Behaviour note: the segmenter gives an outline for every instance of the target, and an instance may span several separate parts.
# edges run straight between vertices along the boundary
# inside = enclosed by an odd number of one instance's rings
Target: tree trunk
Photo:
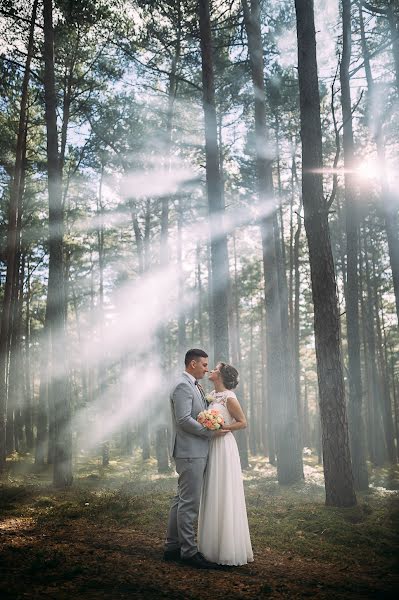
[[[202,348],[204,343],[203,338],[204,338],[203,331],[204,330],[203,323],[203,299],[202,301],[203,290],[201,266],[201,246],[199,242],[197,242],[196,249],[196,282],[198,298],[197,310],[198,328],[198,336],[200,344],[200,348]]]
[[[97,230],[98,268],[99,266],[99,302],[100,314],[99,341],[101,350],[100,363],[102,365],[100,379],[99,391],[101,400],[100,409],[101,411],[101,406],[105,406],[107,390],[107,367],[104,340],[104,321],[105,317],[104,310],[104,274],[105,262],[104,255],[105,251],[104,244],[104,210],[102,194],[105,166],[102,162],[100,172],[99,189],[97,201],[97,215],[99,220]],[[101,448],[102,466],[106,468],[109,464],[110,454],[110,447],[109,432],[105,432],[105,437],[101,441]]]
[[[392,52],[394,60],[395,81],[398,95],[399,93],[399,19],[397,15],[395,15],[394,6],[397,8],[397,0],[389,0],[387,7],[387,15],[391,39],[392,47]]]
[[[212,298],[212,316],[213,322],[214,356],[215,361],[229,360],[228,311],[229,265],[227,243],[227,239],[223,231],[223,216],[224,208],[219,159],[215,97],[213,50],[210,17],[209,0],[198,0],[202,68],[203,102],[205,129],[206,183],[209,211],[211,244]]]
[[[63,243],[64,227],[62,193],[62,176],[59,162],[55,79],[54,68],[54,48],[53,5],[52,0],[43,0],[44,40],[44,72],[45,114],[47,137],[47,158],[49,205],[49,269],[48,296],[49,326],[51,338],[51,361],[52,365],[51,382],[49,392],[50,400],[54,407],[55,442],[53,482],[56,487],[64,488],[72,485],[72,440],[70,402],[67,378],[67,366],[65,360],[65,320],[66,306],[63,265]]]
[[[349,72],[351,56],[351,0],[342,0],[343,47],[340,68],[341,100],[343,123],[343,150],[344,154],[346,218],[347,260],[346,314],[348,354],[349,388],[348,413],[352,464],[355,488],[359,490],[368,490],[368,476],[365,451],[364,426],[362,412],[362,391],[360,353],[359,313],[358,256],[358,248],[359,226],[357,193],[355,187],[353,171],[354,167],[354,146],[352,122],[352,113]]]
[[[369,254],[368,235],[364,227],[364,253],[365,273],[367,296],[366,304],[367,316],[366,320],[367,336],[367,343],[370,362],[371,385],[370,396],[370,413],[372,442],[371,447],[371,456],[373,463],[377,466],[382,466],[386,458],[386,450],[384,442],[384,434],[382,422],[381,399],[381,390],[378,377],[376,347],[374,323],[373,296],[371,280]]]
[[[394,290],[398,326],[399,328],[399,228],[397,208],[388,186],[386,175],[382,172],[380,180],[381,181],[382,201],[382,209],[385,221],[391,270]],[[371,105],[374,99],[375,87],[371,69],[370,56],[365,33],[362,6],[366,2],[360,2],[359,7],[359,15],[361,44],[368,90],[366,107],[367,113],[367,120],[369,128],[375,139],[379,161],[383,171],[385,167],[385,154],[381,116],[376,114],[371,109]],[[399,82],[399,31],[397,26],[396,33],[396,47],[393,43],[393,49],[397,51],[398,62],[396,72],[397,82]],[[392,23],[393,14],[390,8],[391,22]],[[391,36],[394,30],[391,27]],[[369,10],[373,8],[368,6]]]
[[[300,204],[298,211],[297,218],[297,225],[294,238],[293,256],[294,276],[294,303],[293,326],[294,369],[295,389],[296,400],[298,415],[301,415],[301,394],[300,375],[301,371],[300,352],[300,279],[299,256],[302,225],[301,208],[302,210],[302,198]],[[304,406],[303,416],[299,425],[299,429],[301,436],[301,445],[303,448],[305,421],[305,408]]]
[[[383,426],[385,438],[385,442],[388,458],[391,463],[396,463],[396,453],[394,441],[394,435],[392,413],[389,386],[389,379],[384,358],[384,344],[382,334],[382,329],[380,313],[380,296],[378,287],[377,272],[377,260],[375,247],[373,244],[371,249],[372,267],[372,280],[373,302],[375,318],[377,339],[378,343],[377,361],[379,370],[380,386],[381,394],[380,399],[381,405]]]
[[[31,370],[31,356],[30,352],[31,336],[31,331],[30,324],[31,320],[30,311],[30,296],[31,292],[30,277],[30,269],[29,258],[26,267],[26,308],[25,325],[24,356],[25,391],[24,414],[24,419],[26,436],[27,448],[31,452],[34,448],[33,421],[32,408],[33,400],[32,393]]]
[[[178,293],[180,299],[184,298],[184,288],[183,259],[182,245],[183,237],[183,225],[184,213],[183,198],[179,197],[178,201],[177,216],[177,259],[178,281]],[[183,366],[185,353],[187,349],[186,347],[187,343],[186,338],[186,319],[184,309],[183,311],[183,306],[179,306],[178,319],[178,364]]]
[[[291,352],[288,348],[289,340],[287,282],[282,258],[278,227],[276,227],[277,214],[273,196],[272,167],[271,160],[265,156],[264,148],[268,137],[266,118],[266,105],[262,39],[260,25],[260,6],[258,0],[251,0],[251,8],[246,0],[242,0],[247,37],[254,94],[255,114],[256,164],[258,195],[262,209],[268,209],[269,215],[263,218],[261,225],[265,284],[266,323],[268,370],[268,398],[273,404],[278,479],[279,483],[291,483],[299,480],[303,477],[302,460],[299,445],[298,420],[293,384],[293,374],[291,363]]]
[[[359,243],[359,289],[361,313],[360,321],[362,326],[362,336],[364,363],[365,401],[366,441],[367,439],[366,449],[373,463],[374,452],[372,423],[373,419],[372,412],[372,368],[370,362],[370,357],[368,345],[368,328],[367,324],[368,314],[365,297],[364,286],[364,263],[361,244],[362,239],[360,236]]]
[[[320,113],[320,104],[317,69],[313,0],[295,0],[298,46],[298,69],[300,101],[302,152],[302,193],[304,209],[305,227],[308,241],[314,311],[315,342],[318,372],[319,398],[322,431],[323,455],[326,495],[326,504],[337,506],[352,506],[356,504],[350,455],[343,375],[340,352],[339,321],[335,275],[329,231],[327,208],[323,194],[322,171],[322,143]]]
[[[7,268],[0,328],[0,473],[4,469],[6,456],[7,391],[7,385],[9,329],[10,324],[12,288],[15,276],[16,265],[18,204],[21,192],[21,176],[23,165],[23,147],[25,142],[26,116],[27,112],[28,90],[30,75],[30,67],[33,51],[34,33],[38,0],[34,0],[32,8],[27,55],[21,93],[21,99],[14,171],[9,204],[7,238]]]
[[[242,362],[240,336],[240,318],[239,301],[238,278],[237,255],[236,238],[233,232],[233,247],[234,269],[234,279],[232,309],[234,316],[232,320],[233,325],[230,329],[232,338],[231,349],[232,347],[232,362],[241,374]],[[242,429],[235,432],[241,463],[242,469],[246,469],[249,467],[248,452],[248,429]],[[237,397],[244,412],[247,413],[247,405],[245,397],[242,391],[242,385],[241,383],[236,391]]]
[[[250,451],[253,456],[257,454],[256,431],[257,420],[256,409],[256,399],[255,395],[256,391],[255,376],[255,358],[254,343],[253,322],[251,318],[250,329],[249,375],[249,406],[250,410],[249,421],[249,443]],[[251,312],[253,312],[254,308],[251,308]]]

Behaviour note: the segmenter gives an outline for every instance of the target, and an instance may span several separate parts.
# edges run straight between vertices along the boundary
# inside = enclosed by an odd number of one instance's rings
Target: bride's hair
[[[239,378],[237,369],[231,365],[222,362],[218,362],[220,369],[219,369],[224,386],[229,390],[236,388],[239,382]]]

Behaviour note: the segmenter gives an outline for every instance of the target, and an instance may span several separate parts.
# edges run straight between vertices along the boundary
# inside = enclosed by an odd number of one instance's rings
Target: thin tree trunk
[[[377,260],[375,247],[373,244],[371,249],[372,267],[372,284],[373,300],[378,346],[377,359],[379,370],[381,397],[380,398],[382,412],[383,426],[384,430],[386,447],[389,461],[392,463],[396,463],[396,453],[394,441],[394,435],[391,402],[389,388],[389,380],[386,366],[384,358],[384,344],[382,334],[382,329],[380,313],[380,307],[377,274]]]
[[[100,408],[105,405],[106,400],[107,386],[106,382],[107,378],[106,374],[107,370],[104,341],[104,269],[105,265],[104,254],[104,218],[103,193],[103,183],[105,166],[102,162],[100,172],[99,189],[97,201],[97,214],[98,218],[97,237],[98,262],[99,272],[99,300],[100,316],[99,339],[101,354],[100,363],[102,367],[101,369],[99,390],[101,401]],[[108,438],[108,432],[101,441],[101,446],[102,466],[106,468],[109,464],[110,452],[110,442]]]
[[[31,356],[30,352],[31,336],[31,323],[30,298],[31,294],[30,271],[29,259],[27,260],[26,271],[27,275],[26,280],[26,295],[25,302],[26,308],[24,340],[24,359],[25,389],[24,418],[26,436],[27,448],[31,452],[34,448],[33,421],[32,408],[33,400],[32,395],[31,372]]]
[[[377,466],[382,466],[386,458],[386,450],[384,442],[384,434],[382,421],[381,400],[381,392],[378,375],[374,323],[373,298],[370,269],[368,235],[364,227],[364,256],[367,298],[366,304],[367,314],[366,320],[368,349],[370,361],[372,386],[370,393],[370,397],[371,405],[370,409],[371,423],[372,447],[372,457],[373,463]]]
[[[359,290],[361,314],[360,322],[362,326],[362,336],[364,363],[364,375],[363,379],[365,382],[365,434],[367,443],[366,448],[369,457],[373,460],[374,454],[372,432],[372,400],[371,396],[372,378],[368,344],[368,332],[366,324],[367,318],[368,317],[365,299],[364,286],[364,265],[361,242],[362,242],[362,238],[360,235],[359,242]]]
[[[300,266],[299,262],[300,242],[302,227],[302,218],[301,214],[302,204],[302,198],[301,200],[297,215],[297,224],[294,239],[293,256],[294,278],[294,303],[293,326],[293,343],[294,365],[295,391],[296,400],[298,415],[302,413],[300,376],[301,372],[300,351]],[[303,449],[305,421],[305,408],[299,425],[300,437],[302,441],[301,445]]]
[[[10,198],[8,219],[7,242],[7,269],[1,318],[0,337],[0,473],[5,468],[6,450],[7,394],[7,386],[9,327],[10,323],[12,287],[15,276],[16,264],[16,255],[18,204],[20,195],[21,175],[23,163],[26,123],[28,92],[28,87],[30,76],[30,66],[33,53],[34,31],[38,4],[38,0],[34,0],[32,8],[27,55],[21,93],[21,99],[16,150],[16,156]]]
[[[199,242],[197,242],[196,249],[196,261],[197,267],[196,267],[198,302],[197,308],[198,330],[198,336],[200,343],[200,347],[202,348],[204,343],[203,324],[203,302],[202,298],[203,292],[202,276],[201,269],[201,247]]]
[[[376,144],[379,161],[382,168],[381,181],[382,203],[382,211],[384,216],[390,262],[395,298],[398,328],[399,326],[399,224],[397,207],[390,192],[387,182],[387,178],[384,172],[385,166],[385,154],[381,116],[375,114],[371,107],[374,100],[375,89],[370,60],[370,54],[368,49],[364,26],[362,7],[367,5],[369,10],[373,8],[365,2],[359,1],[359,16],[361,43],[365,71],[367,83],[367,103],[366,105],[368,126],[373,135]],[[398,59],[396,71],[396,76],[399,90],[399,28],[396,23],[396,46],[393,42],[393,50],[397,52],[396,56]],[[391,8],[389,7],[388,11],[391,16],[391,25],[393,14]],[[391,36],[394,30],[391,27]]]
[[[183,259],[182,245],[183,239],[183,225],[184,213],[183,198],[179,197],[178,201],[177,216],[177,256],[178,282],[178,294],[180,299],[184,298],[184,288]],[[183,366],[187,343],[186,338],[186,316],[183,307],[179,307],[178,318],[178,364]]]
[[[169,78],[168,103],[164,155],[167,161],[170,161],[175,100],[177,92],[177,70],[180,59],[181,47],[181,2],[179,0],[175,3],[177,24],[177,33],[175,45],[175,52],[172,60]],[[159,424],[156,430],[156,454],[159,473],[164,473],[169,471],[167,420],[166,406],[162,405],[159,411]],[[169,263],[168,243],[169,227],[169,196],[164,196],[161,200],[161,227],[160,260],[161,267],[166,269]],[[160,351],[159,359],[163,374],[167,374],[167,368],[165,362],[166,354],[166,323],[162,323],[158,331]],[[183,364],[185,340],[185,321],[184,314],[179,310],[178,318],[179,356],[179,364]],[[183,279],[179,277],[180,294],[182,294]],[[183,200],[179,197],[179,208]],[[178,260],[178,265],[182,264]]]
[[[397,0],[389,0],[387,7],[387,15],[391,39],[392,45],[392,52],[394,60],[395,81],[396,83],[397,92],[399,95],[399,19],[397,15],[395,15],[394,9],[395,5],[397,6]]]
[[[249,424],[250,428],[249,433],[249,443],[250,451],[253,456],[257,454],[256,431],[257,417],[256,413],[255,384],[255,360],[254,343],[253,322],[251,318],[250,327],[250,350],[249,355],[250,359],[249,368],[249,399],[250,415]],[[251,312],[254,310],[251,307]]]
[[[240,339],[240,318],[239,301],[238,276],[236,238],[233,232],[233,247],[234,269],[233,303],[234,321],[234,325],[231,330],[232,342],[232,361],[240,373],[242,368],[241,344]],[[248,433],[247,429],[241,429],[235,433],[240,456],[242,469],[249,469],[248,450]],[[246,399],[242,391],[242,383],[236,391],[237,397],[245,414],[247,407]]]

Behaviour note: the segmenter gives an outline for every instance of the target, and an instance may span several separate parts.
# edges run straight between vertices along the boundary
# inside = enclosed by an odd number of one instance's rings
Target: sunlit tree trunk
[[[391,39],[392,47],[392,52],[394,61],[395,79],[397,91],[399,95],[399,18],[397,0],[388,0],[387,11],[387,15]],[[396,7],[396,14],[395,11],[395,5]]]
[[[369,249],[369,241],[365,226],[363,238],[364,244],[364,263],[365,267],[364,272],[365,276],[367,296],[366,301],[366,315],[367,343],[370,362],[371,388],[370,401],[370,419],[371,437],[371,458],[373,463],[377,466],[382,466],[386,459],[386,449],[384,441],[384,433],[382,419],[381,401],[382,393],[380,386],[377,368],[377,358],[375,334],[374,319],[374,311],[373,294],[371,280]]]
[[[358,248],[359,228],[357,192],[355,188],[353,169],[355,165],[349,68],[351,59],[351,0],[342,0],[343,47],[340,68],[341,98],[343,125],[343,148],[345,173],[344,177],[345,185],[347,258],[346,315],[347,330],[349,385],[348,414],[352,464],[355,489],[364,490],[368,488],[368,475],[366,463],[363,416],[362,415],[362,389],[360,355],[359,309],[358,260]]]
[[[146,201],[143,246],[143,254],[144,272],[148,273],[150,266],[150,243],[151,221],[151,202],[149,198]],[[140,426],[142,453],[143,460],[148,460],[151,456],[151,441],[150,432],[149,417],[146,416]]]
[[[384,344],[382,334],[382,314],[380,317],[380,294],[377,275],[377,260],[375,247],[373,244],[371,248],[372,270],[372,282],[371,284],[376,327],[376,338],[378,345],[377,360],[378,364],[380,385],[381,394],[380,398],[384,433],[385,437],[385,442],[388,458],[391,463],[396,463],[396,452],[394,442],[394,437],[392,411],[389,387],[389,379],[384,358]]]
[[[395,371],[395,358],[393,353],[391,349],[391,354],[389,364],[390,373],[392,385],[393,404],[395,428],[396,446],[397,459],[399,459],[399,418],[398,395],[397,385],[398,377]]]
[[[368,316],[366,305],[365,292],[364,262],[362,248],[362,235],[360,235],[359,241],[359,291],[361,314],[360,322],[361,326],[363,352],[364,372],[363,378],[365,383],[365,394],[364,398],[365,404],[365,426],[366,448],[367,454],[370,459],[373,455],[372,418],[372,378],[371,369],[368,346],[368,330],[366,325],[366,321]],[[360,234],[362,233],[362,228],[360,228]]]
[[[322,173],[322,145],[319,89],[318,84],[313,0],[295,0],[298,46],[298,69],[300,101],[302,152],[302,191],[304,210],[305,228],[308,241],[314,311],[315,338],[319,391],[319,398],[322,432],[323,456],[326,496],[326,505],[351,506],[356,504],[350,456],[344,385],[340,351],[339,330],[339,320],[334,266],[329,231],[327,207],[323,194]]]
[[[24,415],[25,430],[26,434],[27,449],[31,452],[34,448],[33,419],[32,408],[33,401],[32,386],[31,355],[31,351],[30,347],[31,343],[31,318],[30,299],[31,293],[30,270],[30,266],[29,259],[27,259],[26,266],[26,291],[24,341],[24,366],[25,388]]]
[[[175,4],[176,39],[169,77],[168,100],[166,119],[165,141],[163,149],[166,164],[170,169],[170,160],[171,156],[173,123],[178,80],[176,76],[180,60],[181,48],[181,2],[178,0]],[[158,472],[163,473],[169,471],[168,441],[167,424],[168,418],[166,406],[162,403],[158,416],[160,422],[156,429],[155,447],[158,466]],[[166,195],[161,198],[161,230],[160,253],[160,264],[163,269],[167,268],[169,261],[168,241],[169,233],[169,209],[170,197]],[[178,363],[182,366],[185,350],[185,315],[183,310],[179,310],[178,319]],[[160,350],[160,363],[162,371],[164,377],[168,371],[167,366],[166,340],[167,334],[166,323],[161,323],[158,334]],[[183,199],[179,197],[178,222],[180,255],[182,246],[181,242],[182,218],[182,207]],[[183,298],[183,278],[180,271],[179,276],[179,298]],[[181,269],[181,254],[177,261],[178,269]]]
[[[298,416],[294,388],[294,375],[291,362],[292,353],[289,344],[288,308],[287,285],[278,230],[276,208],[273,196],[272,169],[271,159],[265,156],[264,148],[267,140],[266,105],[263,57],[263,48],[260,24],[260,6],[258,0],[251,0],[250,5],[246,0],[242,0],[245,26],[247,34],[252,80],[254,92],[257,187],[261,209],[269,213],[261,221],[265,290],[268,375],[268,396],[273,402],[273,424],[275,435],[278,479],[280,483],[291,483],[303,477],[302,459],[299,441]]]
[[[254,342],[253,321],[251,317],[250,328],[250,338],[249,342],[250,346],[249,358],[250,356],[249,365],[249,407],[250,411],[249,420],[249,445],[252,456],[253,455],[257,454],[256,431],[257,420],[256,409],[255,371],[255,359]],[[255,308],[251,307],[251,312],[253,312]]]
[[[52,369],[49,396],[54,408],[55,441],[54,448],[54,464],[53,481],[55,486],[63,488],[72,485],[72,442],[70,400],[66,377],[65,340],[65,323],[66,305],[63,266],[63,246],[64,224],[62,200],[62,178],[59,159],[57,124],[57,102],[55,86],[54,57],[53,0],[44,0],[43,5],[44,33],[44,74],[45,114],[47,137],[47,158],[49,205],[49,274],[47,303],[48,303]]]
[[[104,274],[105,264],[104,229],[104,216],[103,193],[103,183],[105,166],[103,162],[101,166],[98,195],[97,200],[97,213],[98,221],[97,232],[98,269],[99,277],[99,308],[100,312],[99,327],[99,338],[100,358],[99,363],[101,366],[101,370],[99,382],[100,408],[105,407],[107,390],[106,377],[107,368],[104,339],[104,321],[105,317],[104,308]],[[102,464],[105,468],[109,464],[110,452],[110,441],[107,433],[101,441],[101,448]]]
[[[9,343],[9,372],[8,395],[7,424],[7,453],[9,454],[15,450],[19,452],[22,448],[21,424],[20,417],[22,388],[21,385],[21,378],[22,366],[20,361],[21,355],[20,339],[21,335],[20,324],[20,253],[18,248],[17,252],[15,278],[12,295],[13,296],[11,322],[11,332]],[[16,245],[19,247],[19,240]]]
[[[212,299],[212,310],[214,353],[214,360],[229,360],[228,310],[229,266],[227,243],[227,239],[223,231],[223,216],[224,208],[221,175],[220,171],[215,100],[214,66],[212,36],[210,19],[209,0],[198,0],[199,23],[202,67],[203,102],[205,128],[206,183],[209,211],[211,243]]]
[[[264,310],[261,310],[261,317],[260,340],[261,349],[260,353],[261,363],[260,407],[260,443],[263,455],[268,457],[269,453],[269,447],[267,431],[268,412],[267,403],[268,405],[267,390],[267,374],[266,343],[265,320]]]
[[[303,420],[303,445],[306,447],[310,447],[311,443],[310,442],[309,405],[308,398],[308,386],[306,374],[306,371],[304,371],[304,379],[303,384],[304,390],[303,395],[304,399]]]
[[[302,229],[302,218],[301,214],[302,204],[302,198],[297,213],[297,218],[296,229],[294,237],[293,256],[294,280],[293,331],[293,346],[294,368],[295,390],[296,400],[298,415],[302,413],[300,376],[301,372],[300,349],[300,266],[299,261],[301,233]],[[301,447],[303,446],[305,423],[305,406],[303,409],[302,419],[300,423]],[[293,158],[293,169],[295,169],[295,182],[296,180],[296,170],[295,161]]]
[[[240,333],[241,329],[240,322],[240,299],[239,295],[238,266],[236,241],[236,237],[233,232],[233,250],[234,272],[232,295],[231,301],[233,314],[232,323],[230,330],[231,335],[232,363],[238,370],[240,374],[242,370],[242,361]],[[246,469],[249,467],[248,452],[248,429],[240,429],[235,434],[239,451],[242,469]],[[246,399],[243,393],[243,384],[242,381],[236,390],[237,397],[244,412],[247,413],[247,404]]]
[[[25,135],[29,80],[30,76],[30,66],[33,53],[33,44],[38,0],[33,1],[26,62],[22,87],[16,150],[16,154],[10,198],[8,217],[7,242],[7,269],[1,318],[0,337],[0,472],[4,469],[6,456],[7,388],[8,354],[9,334],[10,328],[12,288],[15,277],[16,265],[18,204],[21,192],[21,175],[23,164],[23,147],[26,141]]]
[[[45,317],[40,339],[40,380],[38,402],[36,413],[36,435],[35,458],[35,466],[40,468],[45,465],[48,454],[49,434],[48,430],[49,418],[50,420],[48,397],[48,386],[50,370],[49,359],[50,361],[49,346],[49,332],[48,305],[46,305]]]
[[[201,257],[201,246],[199,242],[197,242],[196,247],[196,280],[198,299],[197,309],[198,331],[198,337],[200,344],[201,349],[204,344],[204,333],[203,312],[204,314],[203,305],[203,292],[202,271],[201,266],[202,262]]]
[[[362,5],[366,6],[370,10],[374,9],[369,3],[360,1],[359,6],[359,17],[361,44],[365,71],[367,83],[367,115],[368,125],[375,139],[379,161],[382,168],[381,178],[382,206],[385,222],[392,275],[395,298],[396,309],[398,326],[399,326],[399,222],[397,206],[395,204],[393,196],[390,192],[387,182],[387,178],[384,172],[386,159],[384,146],[383,131],[381,120],[381,116],[372,111],[372,106],[375,100],[375,89],[370,60],[370,56],[365,33]],[[393,50],[397,52],[396,75],[399,93],[399,26],[396,22],[396,34],[394,34]],[[390,4],[388,14],[392,16],[390,23],[392,25],[393,12]],[[391,26],[391,37],[394,32]],[[386,14],[384,10],[381,14]]]
[[[177,211],[177,259],[178,281],[178,295],[179,299],[183,300],[184,296],[184,284],[183,261],[183,235],[184,213],[184,202],[182,197],[179,197]],[[186,320],[184,307],[184,303],[182,301],[180,307],[179,305],[178,322],[178,365],[184,365],[184,357],[187,350],[186,331]]]

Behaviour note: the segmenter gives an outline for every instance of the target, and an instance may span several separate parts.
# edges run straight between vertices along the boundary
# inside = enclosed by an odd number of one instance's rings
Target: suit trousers
[[[207,462],[207,457],[201,458],[175,458],[176,468],[178,475],[178,488],[176,496],[174,497],[170,508],[165,549],[168,550],[175,550],[180,549],[181,557],[188,558],[194,555],[198,551],[195,537],[195,531],[194,527],[198,516],[203,480]]]

